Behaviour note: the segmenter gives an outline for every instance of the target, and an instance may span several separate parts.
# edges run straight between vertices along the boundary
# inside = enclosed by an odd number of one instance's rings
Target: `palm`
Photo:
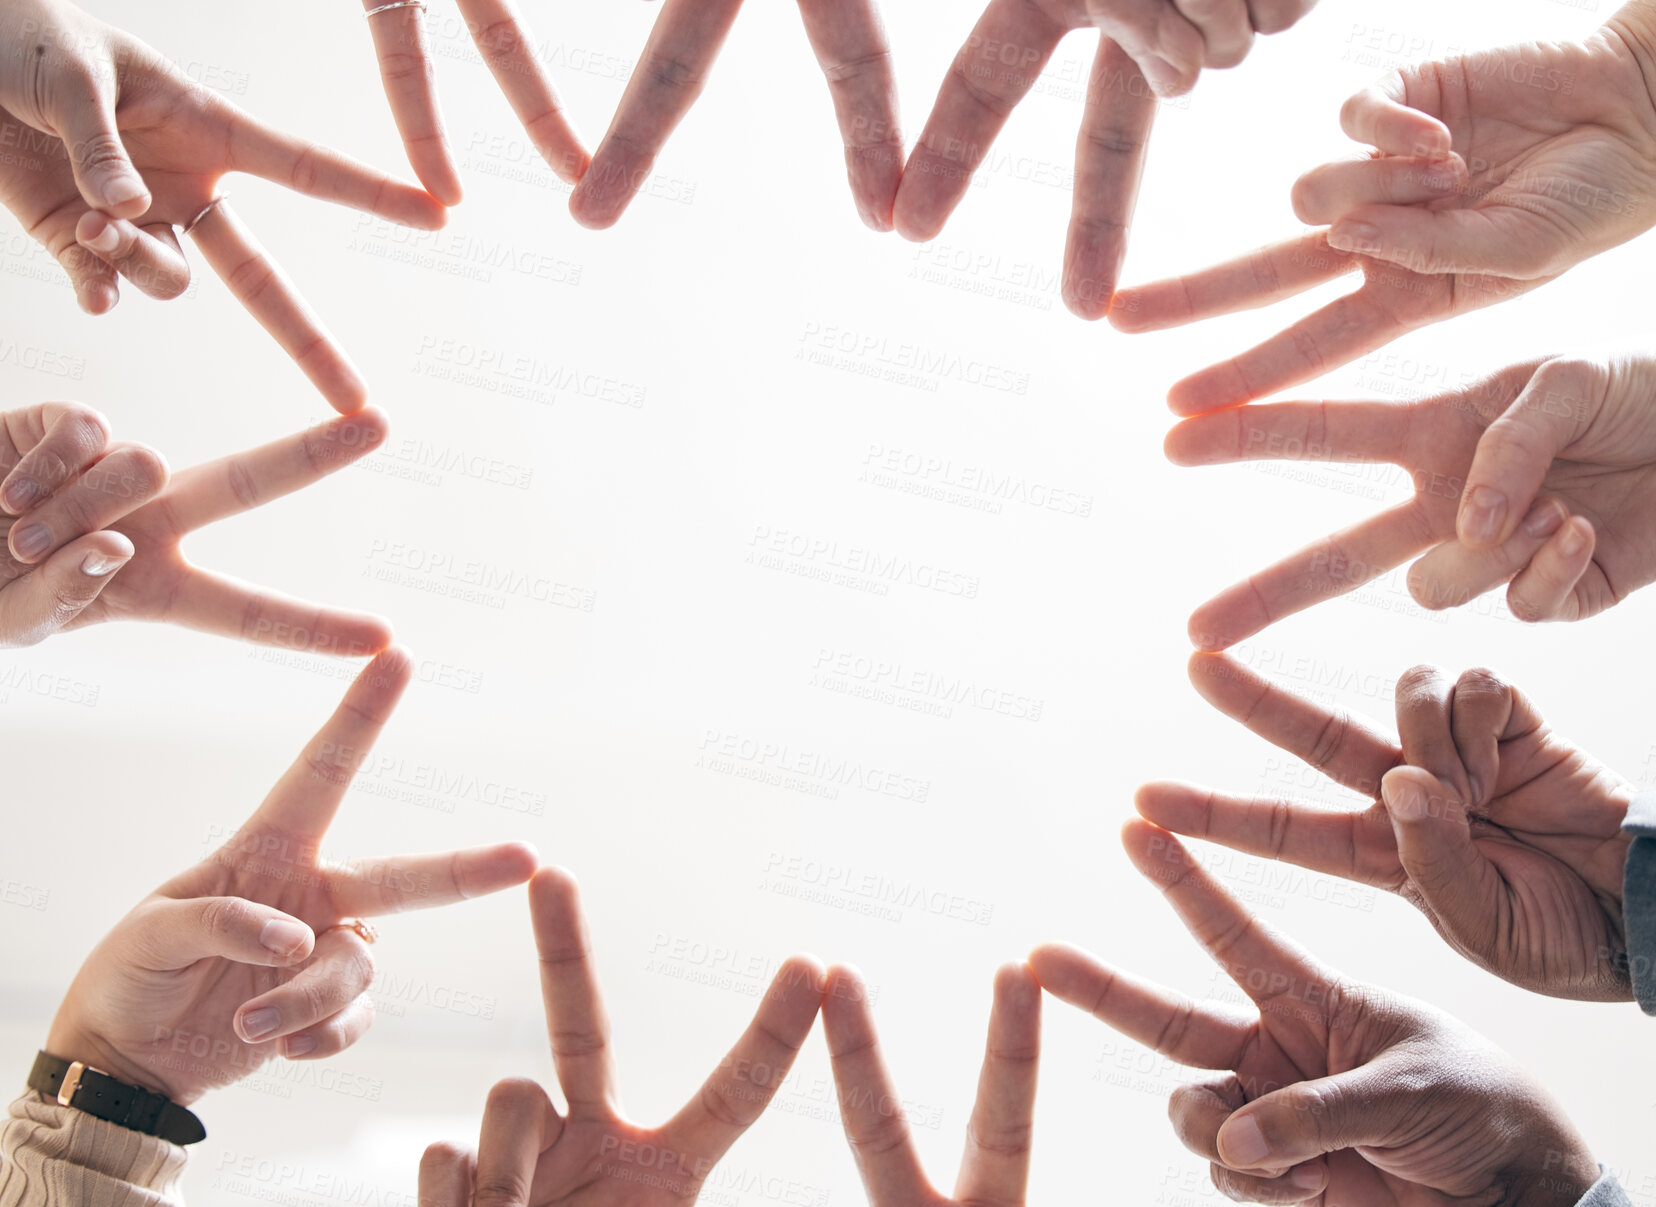
[[[606,1155],[626,1151],[672,1152],[670,1138],[662,1128],[644,1128],[628,1123],[611,1112],[602,1110],[589,1114],[570,1116],[556,1142],[542,1154],[534,1172],[529,1202],[534,1207],[607,1207],[624,1204],[634,1207],[658,1207],[694,1202],[699,1195],[702,1176],[669,1157],[656,1178],[628,1180],[608,1175],[605,1168],[615,1163]]]

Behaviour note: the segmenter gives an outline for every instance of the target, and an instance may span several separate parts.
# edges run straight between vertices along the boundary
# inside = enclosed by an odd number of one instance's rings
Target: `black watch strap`
[[[89,1115],[179,1145],[195,1144],[205,1138],[205,1128],[195,1114],[160,1094],[131,1085],[77,1061],[67,1061],[40,1050],[28,1079],[28,1087]]]

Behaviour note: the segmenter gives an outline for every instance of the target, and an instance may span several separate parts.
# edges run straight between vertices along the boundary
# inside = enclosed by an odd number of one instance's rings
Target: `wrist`
[[[1545,1146],[1534,1155],[1538,1158],[1536,1165],[1526,1172],[1505,1201],[1511,1207],[1573,1207],[1601,1177],[1600,1167],[1593,1155],[1578,1137],[1568,1136]]]
[[[88,1067],[102,1072],[118,1080],[167,1097],[182,1106],[188,1106],[196,1096],[176,1093],[157,1056],[152,1056],[147,1060],[129,1055],[103,1039],[64,1023],[60,1016],[52,1025],[42,1049],[51,1055],[69,1061],[77,1061]]]
[[[1630,98],[1639,108],[1641,114],[1651,126],[1656,126],[1656,0],[1629,0],[1605,23],[1604,30],[1619,42],[1637,69],[1644,84],[1643,92]]]

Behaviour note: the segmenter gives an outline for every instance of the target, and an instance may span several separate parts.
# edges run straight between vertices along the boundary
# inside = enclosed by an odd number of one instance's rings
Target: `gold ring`
[[[352,930],[367,944],[373,944],[379,936],[376,928],[365,919],[350,919],[326,928],[322,933],[323,935],[339,930]]]
[[[191,233],[201,221],[231,195],[227,192],[215,197],[181,228],[181,233],[187,235]]]

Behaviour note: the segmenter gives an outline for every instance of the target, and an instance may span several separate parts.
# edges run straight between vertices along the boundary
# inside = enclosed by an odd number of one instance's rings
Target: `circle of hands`
[[[238,171],[402,225],[436,230],[463,189],[440,115],[429,30],[420,5],[373,13],[368,27],[391,111],[420,188],[260,122],[193,82],[144,44],[63,2],[21,0],[0,13],[12,60],[0,75],[0,128],[28,152],[0,166],[0,200],[60,264],[88,314],[108,313],[123,281],[160,300],[190,287],[180,231],[342,417],[281,441],[173,474],[158,451],[114,440],[106,419],[77,403],[48,403],[0,415],[0,645],[25,645],[103,619],[163,620],[238,639],[374,658],[288,775],[223,846],[143,900],[88,957],[52,1026],[48,1046],[187,1103],[276,1059],[322,1059],[358,1040],[371,1022],[372,958],[355,919],[453,903],[527,882],[559,1099],[519,1078],[489,1094],[477,1148],[433,1144],[419,1168],[422,1204],[691,1203],[715,1164],[772,1101],[821,1014],[846,1134],[875,1207],[929,1203],[1022,1204],[1028,1177],[1043,989],[1178,1062],[1219,1074],[1179,1088],[1170,1107],[1177,1132],[1231,1197],[1320,1204],[1575,1201],[1598,1173],[1563,1112],[1503,1053],[1432,1007],[1341,977],[1251,917],[1174,837],[1183,834],[1401,894],[1460,954],[1513,984],[1558,997],[1625,1001],[1631,994],[1619,899],[1630,787],[1547,726],[1527,697],[1492,672],[1415,669],[1398,681],[1396,739],[1278,688],[1221,652],[1291,613],[1374,582],[1412,559],[1405,586],[1424,607],[1459,607],[1500,585],[1521,620],[1580,620],[1654,580],[1655,361],[1639,357],[1536,360],[1423,401],[1262,402],[1415,329],[1528,291],[1644,231],[1656,185],[1656,54],[1642,25],[1619,14],[1585,42],[1501,48],[1399,71],[1346,103],[1340,119],[1365,156],[1308,170],[1290,200],[1311,233],[1169,281],[1117,288],[1156,106],[1303,17],[1312,0],[991,0],[947,73],[921,134],[905,159],[890,48],[872,0],[799,0],[805,34],[828,85],[856,211],[869,228],[926,240],[940,233],[1007,119],[1070,31],[1099,31],[1079,137],[1062,291],[1072,311],[1138,333],[1277,302],[1345,273],[1362,275],[1357,288],[1252,349],[1174,385],[1168,455],[1183,466],[1263,459],[1394,463],[1412,478],[1414,497],[1222,591],[1191,617],[1193,683],[1210,704],[1372,802],[1360,811],[1245,798],[1171,782],[1146,785],[1123,835],[1129,856],[1241,990],[1246,1003],[1199,1004],[1058,944],[996,973],[978,1096],[952,1197],[929,1183],[881,1052],[866,984],[854,969],[796,956],[782,964],[749,1027],[683,1110],[658,1128],[622,1116],[593,949],[574,880],[520,844],[335,862],[321,853],[330,821],[411,675],[383,620],[237,583],[189,564],[180,548],[186,534],[315,483],[378,447],[387,429],[346,353],[224,200],[220,180]],[[607,132],[587,153],[520,18],[505,0],[458,0],[466,30],[584,226],[615,224],[708,78],[741,0],[665,0]]]

